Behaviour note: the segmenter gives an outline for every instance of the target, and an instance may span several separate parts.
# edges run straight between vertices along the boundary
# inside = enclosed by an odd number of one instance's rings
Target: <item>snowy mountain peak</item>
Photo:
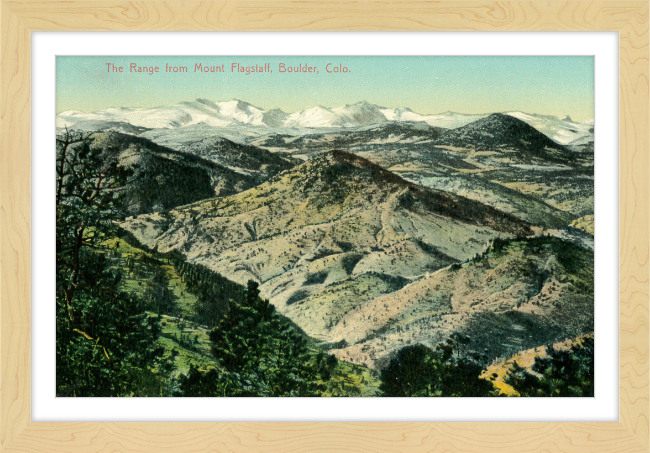
[[[193,126],[220,128],[230,128],[243,127],[268,129],[299,128],[353,128],[396,122],[422,123],[431,126],[452,129],[462,127],[489,116],[488,114],[465,114],[449,111],[438,114],[419,114],[408,108],[386,108],[364,101],[333,108],[320,105],[297,112],[288,114],[277,108],[266,110],[239,99],[216,102],[203,98],[167,107],[155,108],[111,108],[97,112],[87,113],[76,110],[65,111],[57,116],[57,127],[73,127],[97,130],[120,127],[125,130],[133,127],[151,129],[170,129]],[[593,121],[577,123],[568,116],[563,119],[547,115],[531,114],[515,111],[504,114],[523,121],[561,144],[570,144],[576,141],[593,140]]]
[[[236,98],[229,101],[223,101],[218,103],[221,107],[241,110],[248,110],[252,108],[258,110],[262,110],[262,109],[255,107],[251,104]]]
[[[566,145],[570,144],[579,140],[582,141],[586,138],[593,140],[593,121],[589,121],[582,123],[576,123],[568,116],[563,119],[549,115],[529,114],[521,112],[507,112],[508,115],[519,119],[527,123],[539,131],[550,137],[555,141],[561,144]]]

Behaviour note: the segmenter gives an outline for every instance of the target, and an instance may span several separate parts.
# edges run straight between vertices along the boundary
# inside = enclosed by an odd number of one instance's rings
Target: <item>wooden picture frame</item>
[[[565,2],[460,2],[244,1],[196,2],[48,1],[1,1],[0,82],[0,223],[1,365],[0,441],[3,452],[83,452],[116,451],[187,452],[220,451],[250,452],[327,451],[417,452],[424,451],[483,452],[497,451],[648,452],[649,446],[648,302],[649,298],[649,124],[648,1]],[[110,423],[31,422],[31,330],[30,161],[31,31],[63,31],[86,30],[147,31],[200,30],[359,30],[594,31],[618,31],[620,47],[620,206],[619,231],[620,353],[619,422],[531,423]]]

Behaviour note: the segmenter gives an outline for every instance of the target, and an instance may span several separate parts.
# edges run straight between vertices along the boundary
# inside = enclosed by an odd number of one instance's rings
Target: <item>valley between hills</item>
[[[103,149],[102,160],[130,170],[122,216],[115,223],[128,241],[112,239],[109,256],[126,269],[127,256],[164,260],[173,255],[245,287],[251,280],[259,286],[259,294],[322,351],[345,365],[366,397],[377,393],[377,377],[405,347],[422,345],[433,350],[450,338],[466,338],[462,354],[493,366],[529,350],[594,334],[594,165],[593,124],[517,112],[470,116],[452,113],[424,116],[363,103],[336,109],[321,108],[287,116],[277,111],[266,112],[241,101],[221,103],[199,100],[155,112],[124,109],[88,114],[66,112],[57,118],[60,134],[65,127],[87,132],[94,146]],[[187,373],[191,362],[204,370],[214,366],[207,333],[218,324],[216,319],[201,319],[198,301],[170,283],[177,304],[165,314],[167,325],[196,336],[198,347],[183,356],[180,373]],[[126,287],[135,294],[152,273],[131,262]],[[228,316],[225,302],[209,316]],[[172,281],[175,271],[168,267],[163,273]],[[129,250],[122,258],[116,251]]]

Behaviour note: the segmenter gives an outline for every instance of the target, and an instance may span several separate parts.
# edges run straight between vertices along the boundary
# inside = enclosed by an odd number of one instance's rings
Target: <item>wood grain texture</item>
[[[649,448],[649,379],[648,322],[649,280],[649,121],[648,2],[640,2],[296,2],[0,2],[0,354],[0,442],[4,452],[80,452],[119,451],[174,452],[226,451],[231,452],[548,452],[647,452]],[[615,423],[35,423],[30,420],[30,32],[40,30],[129,30],[136,31],[207,30],[450,30],[512,31],[535,30],[618,30],[620,41],[620,223],[619,227],[620,335],[620,421]]]
[[[622,425],[626,426],[647,450],[649,442],[648,421],[648,343],[648,279],[649,273],[648,260],[649,220],[648,209],[650,190],[648,182],[650,164],[648,147],[650,139],[648,133],[649,116],[648,97],[648,16],[646,8],[644,16],[635,15],[638,21],[631,20],[619,29],[619,149],[619,297],[620,301],[619,322],[619,419]],[[645,41],[639,38],[645,30]]]
[[[20,19],[9,12],[4,3],[0,3],[0,66],[1,70],[0,89],[0,212],[0,350],[1,357],[0,378],[0,441],[4,447],[30,423],[30,287],[31,283],[30,262],[31,255],[30,240],[30,95],[29,33]],[[8,59],[7,51],[12,54]]]

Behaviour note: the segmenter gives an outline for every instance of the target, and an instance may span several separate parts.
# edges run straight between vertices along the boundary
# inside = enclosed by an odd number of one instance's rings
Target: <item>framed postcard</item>
[[[3,7],[3,207],[3,371],[2,440],[8,451],[99,451],[116,442],[127,451],[274,451],[299,450],[430,451],[449,443],[457,451],[535,451],[552,441],[559,451],[647,451],[648,115],[646,3],[535,3],[531,4],[405,3],[399,5],[356,3],[108,3],[6,3]],[[497,13],[520,24],[511,29]]]

